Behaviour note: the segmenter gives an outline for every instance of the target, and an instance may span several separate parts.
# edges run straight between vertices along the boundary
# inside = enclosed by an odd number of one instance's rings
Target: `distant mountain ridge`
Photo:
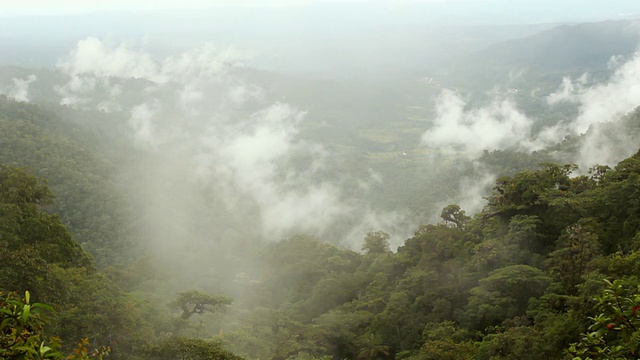
[[[551,76],[556,78],[569,75],[578,75],[585,72],[595,73],[608,72],[607,64],[613,56],[630,57],[635,53],[640,43],[640,20],[621,20],[558,26],[524,38],[504,41],[493,45],[455,61],[446,71],[455,84],[459,84],[470,80],[477,85],[488,82],[499,83],[511,82],[515,84],[536,82],[546,79]]]

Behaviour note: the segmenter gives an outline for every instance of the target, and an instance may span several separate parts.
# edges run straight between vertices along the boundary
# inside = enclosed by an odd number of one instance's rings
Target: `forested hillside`
[[[117,153],[101,152],[101,141],[92,139],[93,130],[76,125],[39,106],[2,99],[0,110],[3,167],[0,172],[1,227],[0,274],[2,292],[30,293],[32,301],[50,303],[54,308],[42,334],[62,337],[62,352],[72,352],[78,339],[88,338],[87,350],[95,348],[116,359],[153,358],[234,359],[222,347],[248,359],[500,359],[635,358],[640,336],[636,311],[640,304],[638,270],[640,219],[640,152],[612,167],[597,165],[578,176],[576,166],[543,162],[556,152],[572,153],[583,137],[569,138],[554,148],[531,154],[515,152],[486,151],[480,160],[500,174],[482,211],[472,216],[455,204],[444,207],[439,223],[421,225],[395,252],[389,247],[389,235],[382,231],[368,232],[362,242],[362,252],[354,252],[303,234],[276,242],[222,248],[229,259],[242,259],[242,264],[206,262],[223,255],[215,255],[215,245],[200,255],[198,249],[182,249],[173,256],[188,256],[202,264],[184,269],[156,262],[168,255],[128,246],[130,218],[117,215],[124,207],[113,168]],[[638,110],[614,124],[633,134],[638,130]],[[89,253],[101,260],[106,273],[98,271]],[[5,304],[16,304],[11,295]]]
[[[65,359],[65,353],[74,359],[102,358],[103,354],[115,359],[151,358],[168,359],[184,356],[201,359],[234,359],[238,358],[221,349],[220,345],[202,340],[155,335],[162,320],[164,309],[126,294],[108,277],[97,271],[90,256],[73,239],[58,217],[45,211],[43,207],[52,202],[52,196],[46,185],[21,169],[0,165],[0,172],[0,300],[0,356],[4,359]],[[25,294],[22,300],[17,294]]]
[[[594,298],[604,292],[606,279],[619,281],[616,297],[635,293],[638,283],[636,267],[637,249],[640,152],[613,168],[595,167],[589,176],[571,176],[572,165],[545,164],[537,170],[523,172],[499,179],[484,211],[471,219],[456,204],[443,209],[441,223],[423,226],[394,253],[390,253],[385,233],[369,233],[364,240],[362,255],[340,250],[311,239],[294,239],[269,246],[260,258],[267,270],[256,290],[270,291],[276,299],[246,317],[244,330],[224,336],[232,349],[251,358],[288,358],[302,351],[318,354],[328,353],[336,358],[485,359],[562,359],[571,354],[610,359],[614,354],[633,359],[637,342],[635,309],[639,298],[632,297],[611,308],[594,309]],[[271,312],[270,321],[257,328],[250,320]],[[581,333],[596,331],[595,336],[582,340]],[[609,343],[610,347],[598,349],[596,340]],[[593,317],[599,319],[591,329]]]
[[[238,2],[201,9],[160,9],[119,12],[74,13],[34,16],[0,16],[0,50],[15,52],[0,59],[0,275],[0,359],[231,360],[448,360],[639,359],[640,355],[640,84],[639,22],[628,15],[607,17],[618,21],[548,23],[546,16],[536,24],[512,23],[536,2],[504,3],[499,12],[510,24],[449,24],[473,5],[488,19],[499,1],[474,2],[354,1],[340,9],[325,0]],[[558,13],[552,19],[571,19]]]
[[[110,264],[125,263],[133,258],[127,255],[135,251],[135,246],[127,230],[127,224],[123,221],[128,208],[121,189],[116,182],[116,161],[124,161],[102,145],[101,134],[89,130],[86,124],[75,123],[68,118],[64,119],[57,115],[50,109],[46,110],[31,104],[16,102],[0,96],[0,163],[27,168],[41,179],[45,179],[54,194],[58,195],[56,201],[46,207],[50,212],[59,214],[63,223],[71,229],[75,240],[92,253],[100,267]]]

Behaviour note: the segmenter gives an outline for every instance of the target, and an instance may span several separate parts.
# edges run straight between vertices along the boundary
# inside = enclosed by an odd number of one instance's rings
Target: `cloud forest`
[[[341,1],[205,3],[197,1],[99,5],[30,1],[0,5],[0,95],[0,359],[262,360],[633,359],[640,358],[640,52],[640,16],[622,1],[569,13],[523,1],[433,2]]]

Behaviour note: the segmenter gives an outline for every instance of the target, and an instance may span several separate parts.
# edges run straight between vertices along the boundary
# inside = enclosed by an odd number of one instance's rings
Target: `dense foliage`
[[[2,334],[3,358],[60,358],[60,351],[72,352],[74,342],[80,338],[99,348],[110,349],[110,359],[128,359],[153,350],[145,350],[155,339],[154,330],[150,323],[153,311],[149,305],[141,302],[120,290],[117,285],[96,270],[91,258],[72,238],[57,216],[49,214],[43,208],[52,198],[47,186],[22,169],[0,165],[0,291],[28,294],[22,301],[10,295],[0,303]],[[229,298],[197,293],[186,293],[196,296],[186,297],[184,292],[177,301],[186,305],[196,301],[196,312],[203,306],[219,306],[230,302]],[[41,309],[56,310],[46,323],[42,317]],[[89,352],[82,341],[75,349],[82,355]],[[46,334],[53,334],[63,340],[61,344],[56,340],[45,341]],[[51,305],[30,304],[31,296]]]
[[[607,349],[599,358],[635,358],[638,285],[637,273],[640,191],[640,156],[639,152],[612,169],[597,166],[589,175],[573,176],[574,166],[546,163],[537,169],[498,179],[484,211],[470,219],[457,205],[445,207],[440,224],[423,226],[394,253],[386,250],[384,232],[369,233],[364,239],[363,254],[357,254],[309,239],[295,239],[271,245],[259,258],[268,269],[257,276],[264,291],[274,290],[275,301],[255,309],[241,321],[245,326],[225,339],[235,351],[250,358],[286,358],[327,354],[334,358],[385,359],[401,358],[420,359],[559,359],[572,356],[586,359],[594,348]],[[605,279],[619,279],[614,283],[605,289]]]
[[[2,359],[79,359],[101,359],[110,352],[109,347],[104,347],[90,351],[88,347],[89,343],[87,338],[81,339],[71,353],[67,357],[60,352],[61,345],[58,338],[54,337],[45,340],[43,329],[47,319],[47,312],[53,313],[54,309],[48,305],[40,303],[31,303],[30,298],[30,293],[26,291],[23,299],[14,294],[10,293],[5,297],[0,298],[0,355]]]
[[[47,179],[49,187],[58,197],[56,202],[49,204],[49,211],[59,214],[61,220],[73,233],[74,239],[91,252],[99,267],[121,263],[130,262],[134,247],[124,218],[128,208],[121,191],[114,181],[115,173],[114,161],[121,160],[104,147],[101,138],[107,135],[100,130],[92,131],[88,130],[89,123],[80,123],[64,120],[51,111],[32,104],[11,101],[0,95],[0,163],[13,166],[26,167],[40,178]]]
[[[471,217],[456,203],[443,208],[440,223],[423,225],[394,252],[389,247],[389,234],[377,230],[364,235],[360,254],[304,235],[258,246],[238,245],[208,249],[174,247],[174,254],[140,254],[126,247],[133,233],[118,228],[132,226],[131,219],[125,221],[108,155],[97,155],[98,148],[87,145],[84,161],[78,139],[52,115],[32,105],[14,103],[0,99],[1,159],[12,166],[0,165],[0,292],[29,294],[25,299],[10,295],[2,300],[2,344],[5,357],[32,354],[40,359],[78,350],[83,357],[91,354],[83,338],[94,348],[109,349],[109,359],[235,359],[239,356],[254,359],[552,359],[637,358],[640,320],[640,152],[612,167],[595,166],[585,175],[576,174],[576,165],[547,163],[548,153],[533,154],[486,152],[480,161],[502,170],[483,211]],[[229,263],[215,264],[215,250],[251,265],[234,272]],[[190,256],[194,268],[173,268],[170,256]],[[30,303],[29,297],[54,308],[46,322],[36,310],[48,307]],[[47,184],[30,173],[49,178],[59,199],[55,202]],[[83,241],[79,246],[65,224]],[[624,121],[638,121],[638,110]],[[35,310],[25,316],[25,306]]]

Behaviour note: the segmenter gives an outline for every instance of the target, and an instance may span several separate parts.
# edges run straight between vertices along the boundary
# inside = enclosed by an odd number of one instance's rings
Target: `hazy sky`
[[[481,23],[494,22],[503,23],[578,21],[599,20],[606,18],[636,16],[640,11],[640,5],[637,0],[465,0],[179,0],[27,0],[1,0],[0,5],[0,16],[69,14],[102,11],[110,11],[211,8],[221,6],[281,7],[324,7],[329,6],[337,8],[344,6],[374,5],[387,7],[391,13],[410,9],[427,8],[443,12],[447,15],[459,15],[462,20],[471,21],[475,15]]]
[[[476,31],[470,34],[458,36],[458,45],[454,44],[451,35],[426,34],[428,29],[460,26],[576,23],[626,18],[640,18],[638,0],[326,0],[0,0],[0,50],[4,52],[0,64],[51,66],[79,41],[88,37],[119,40],[144,40],[152,51],[169,52],[193,47],[207,41],[222,46],[233,45],[250,52],[248,57],[260,62],[260,69],[289,69],[293,63],[304,64],[304,71],[321,67],[345,69],[349,74],[362,66],[347,67],[352,61],[336,63],[338,58],[358,58],[379,59],[381,64],[388,60],[378,50],[383,49],[390,54],[414,54],[416,58],[406,59],[406,63],[432,61],[445,52],[457,50],[463,40],[476,41],[464,51],[492,42],[528,34],[498,29],[489,35]]]

